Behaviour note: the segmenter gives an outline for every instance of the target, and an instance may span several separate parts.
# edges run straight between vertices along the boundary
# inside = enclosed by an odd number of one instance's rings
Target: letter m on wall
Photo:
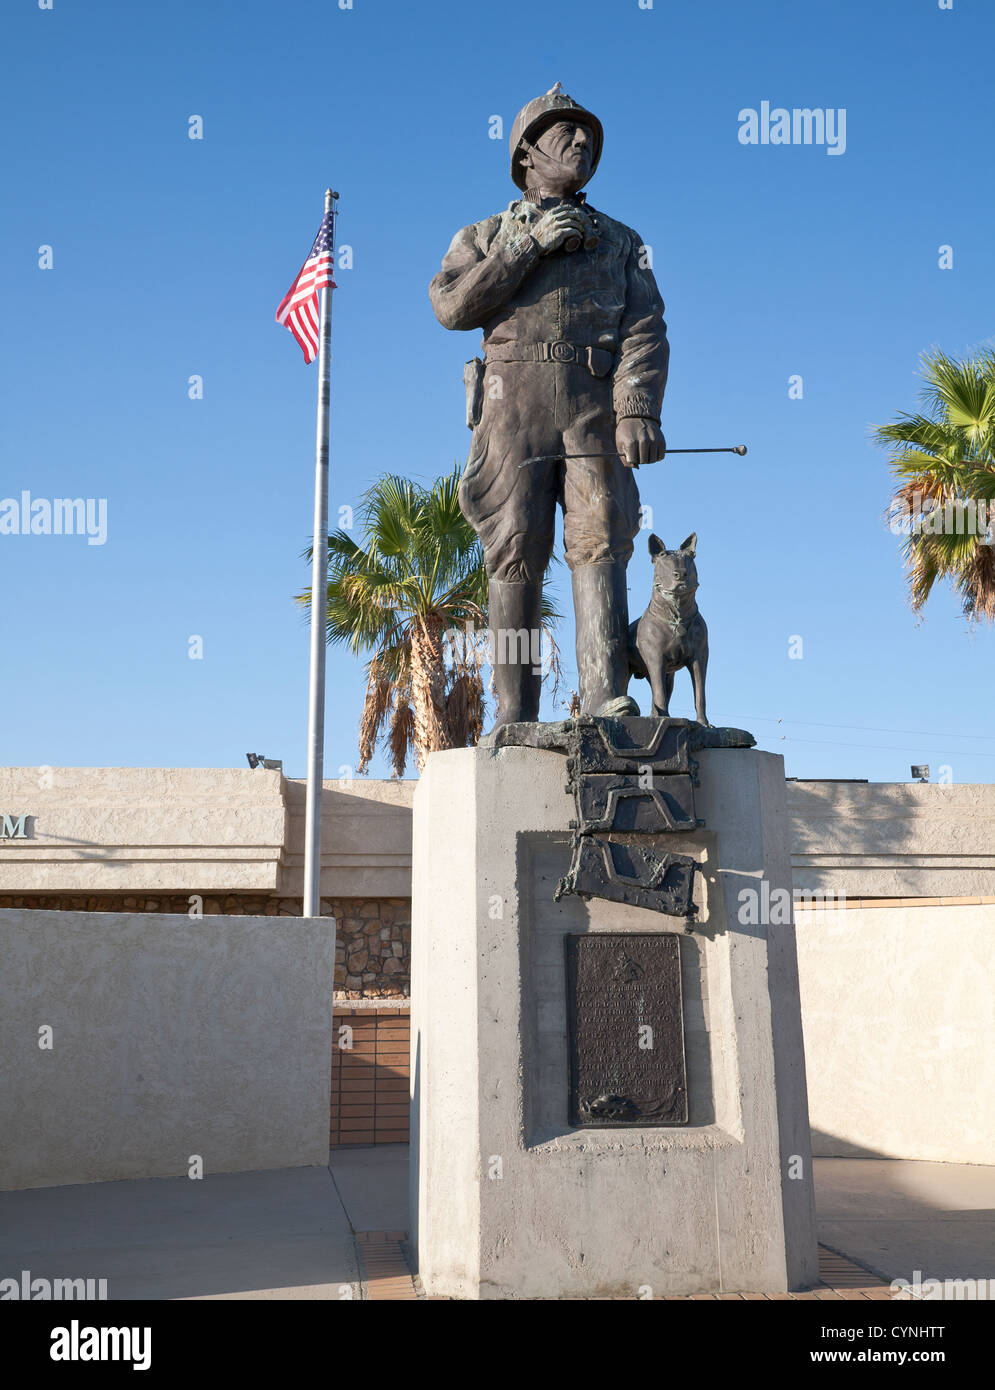
[[[0,813],[0,839],[29,839],[27,832],[27,813],[23,813],[17,817],[4,813]]]

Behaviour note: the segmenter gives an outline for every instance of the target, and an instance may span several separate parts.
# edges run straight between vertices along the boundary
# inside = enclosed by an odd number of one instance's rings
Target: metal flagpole
[[[308,739],[303,916],[312,917],[320,915],[321,826],[323,765],[326,644],[327,544],[328,522],[331,289],[324,287],[320,291],[318,378],[312,572],[311,585]],[[325,214],[334,213],[338,194],[327,188],[325,195]],[[332,253],[334,266],[334,219],[333,215]]]

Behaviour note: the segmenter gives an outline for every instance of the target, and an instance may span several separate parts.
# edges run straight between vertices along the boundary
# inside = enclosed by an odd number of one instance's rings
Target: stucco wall
[[[410,984],[410,898],[321,898],[320,915],[336,918],[335,995],[353,1000],[407,997]],[[112,913],[161,913],[186,915],[195,910],[207,915],[264,916],[302,916],[302,899],[255,894],[179,895],[138,893],[126,894],[34,894],[0,894],[0,909],[15,908]]]
[[[794,887],[855,898],[939,897],[995,894],[995,784],[833,783],[794,781],[787,783]]]
[[[119,893],[302,896],[305,785],[273,771],[240,769],[0,768],[0,814],[29,817],[30,838],[0,838],[0,895]],[[995,784],[862,784],[791,781],[787,785],[794,883],[800,889],[845,894],[848,898],[995,895]],[[324,898],[407,899],[411,890],[411,808],[416,782],[357,778],[324,782],[321,891]]]
[[[794,884],[801,890],[845,895],[851,906],[836,936],[821,936],[813,918],[797,915],[810,1082],[820,1111],[814,1120],[820,1152],[880,1151],[908,1157],[935,1156],[938,1144],[949,1161],[995,1161],[991,1142],[976,1137],[995,1132],[990,1113],[982,1125],[984,1086],[970,1059],[991,1033],[991,933],[973,925],[995,908],[924,907],[857,909],[855,900],[995,896],[995,784],[859,784],[802,782],[787,783]],[[201,894],[205,913],[264,915],[270,927],[300,910],[304,786],[277,773],[242,769],[0,768],[0,814],[30,816],[30,839],[0,838],[0,906],[185,913],[190,893]],[[416,782],[326,781],[323,800],[322,909],[339,917],[337,987],[353,997],[402,995],[408,987],[411,803]],[[923,1019],[951,1044],[924,1056]],[[940,1007],[936,991],[959,1002],[956,1018]],[[922,1080],[929,1065],[927,1092],[938,1106],[922,1107]],[[974,1037],[959,1053],[952,1039]]]
[[[995,1036],[995,905],[940,905],[795,912],[813,1152],[818,1155],[876,1156],[995,1165],[995,1089],[992,1085],[992,1041]]]
[[[0,894],[105,893],[267,894],[286,899],[303,895],[304,811],[305,785],[274,770],[161,768],[17,768],[0,768],[0,815],[27,818],[25,838],[0,837]],[[328,898],[410,897],[412,782],[356,779],[323,783],[322,814],[321,894]]]
[[[5,1078],[0,1094],[0,1188],[8,1189],[116,1179],[187,1175],[194,1156],[201,1157],[205,1173],[327,1163],[334,928],[329,918],[200,918],[151,914],[69,913],[0,909],[0,1050]]]
[[[286,833],[286,814],[279,772],[230,769],[92,768],[0,768],[0,811],[29,817],[29,838],[0,840],[0,892],[231,891],[277,891]]]

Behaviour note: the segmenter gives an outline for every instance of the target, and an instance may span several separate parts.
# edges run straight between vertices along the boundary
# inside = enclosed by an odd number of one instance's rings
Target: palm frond
[[[340,528],[328,535],[325,609],[327,642],[347,644],[356,655],[368,654],[367,687],[359,733],[360,770],[365,772],[378,746],[383,746],[396,776],[403,776],[410,748],[414,748],[419,766],[433,749],[476,744],[482,731],[486,702],[482,674],[483,638],[487,625],[487,579],[480,542],[459,507],[459,464],[428,488],[398,474],[382,474],[365,492],[358,508],[359,534]],[[560,614],[545,590],[541,618],[549,639]],[[559,672],[559,656],[552,640],[551,674],[555,682]],[[310,590],[294,596],[305,611],[310,607]]]
[[[369,664],[368,681],[359,731],[359,757],[358,772],[365,773],[374,754],[382,726],[392,703],[394,692],[393,682],[380,670],[378,661],[374,660]]]
[[[407,763],[407,759],[414,742],[414,715],[408,694],[399,694],[396,698],[387,740],[387,745],[394,777],[403,778]]]
[[[937,580],[950,580],[960,597],[964,613],[972,620],[995,616],[995,558],[987,541],[988,520],[995,497],[995,349],[987,345],[960,361],[935,348],[921,356],[921,373],[924,383],[920,395],[927,412],[902,415],[874,431],[877,443],[890,452],[890,467],[896,482],[889,515],[905,517],[907,534],[903,547],[911,606],[920,614]]]
[[[452,746],[457,747],[473,746],[477,743],[483,731],[485,704],[483,685],[479,670],[465,670],[455,676],[446,699],[446,718]]]

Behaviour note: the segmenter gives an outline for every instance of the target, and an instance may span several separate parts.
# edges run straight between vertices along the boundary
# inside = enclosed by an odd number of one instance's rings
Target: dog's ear
[[[666,553],[666,546],[656,535],[651,533],[648,543],[648,548],[650,556],[655,559],[660,553]]]
[[[691,533],[680,546],[681,552],[689,552],[693,558],[695,554],[697,539],[696,533]]]

